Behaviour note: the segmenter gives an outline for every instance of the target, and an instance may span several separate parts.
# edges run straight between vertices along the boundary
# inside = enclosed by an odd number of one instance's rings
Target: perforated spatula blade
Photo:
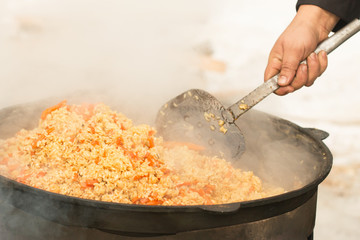
[[[237,125],[227,119],[232,117],[230,112],[228,112],[218,100],[210,94],[205,91],[198,89],[191,89],[168,101],[159,111],[156,121],[156,127],[161,136],[167,141],[176,141],[180,143],[194,143],[205,148],[207,153],[211,155],[230,157],[240,156],[245,149],[245,143],[243,135]]]

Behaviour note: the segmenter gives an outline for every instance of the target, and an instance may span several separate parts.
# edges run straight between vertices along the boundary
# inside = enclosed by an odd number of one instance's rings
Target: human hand
[[[278,83],[280,87],[275,93],[279,95],[285,95],[299,89],[304,86],[308,87],[312,85],[317,77],[318,77],[326,70],[328,62],[326,53],[322,50],[318,55],[313,52],[319,43],[327,38],[328,35],[339,19],[338,17],[314,5],[301,5],[296,16],[290,24],[280,36],[274,45],[269,55],[268,64],[265,70],[264,77],[265,81],[279,73]],[[307,64],[299,64],[306,59]]]

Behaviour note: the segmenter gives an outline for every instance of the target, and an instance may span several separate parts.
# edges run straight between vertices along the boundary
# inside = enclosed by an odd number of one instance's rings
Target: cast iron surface
[[[0,176],[0,201],[9,203],[25,211],[52,221],[71,226],[88,227],[110,231],[141,235],[162,234],[171,234],[188,231],[222,227],[260,220],[286,213],[304,204],[315,192],[319,183],[325,178],[331,169],[332,157],[330,152],[315,133],[324,133],[320,131],[302,128],[290,122],[261,112],[251,111],[236,122],[243,129],[249,146],[241,158],[233,160],[233,165],[252,170],[263,179],[276,186],[283,186],[289,192],[277,196],[246,202],[208,206],[152,206],[121,204],[82,199],[53,193],[31,187]],[[22,128],[32,128],[36,126],[42,109],[55,104],[43,102],[42,104],[30,104],[11,107],[0,111],[0,137],[6,138],[11,136]],[[275,148],[283,157],[276,167],[271,167],[265,141],[271,144],[279,142],[281,147]],[[293,163],[291,157],[292,151],[281,153],[288,148],[299,149],[305,157],[302,161]],[[253,161],[246,161],[250,156]],[[287,182],[284,186],[284,177]],[[298,181],[302,182],[299,186]]]
[[[43,218],[26,212],[14,207],[13,205],[0,202],[0,236],[7,240],[49,240],[100,240],[125,240],[138,239],[165,240],[191,240],[195,239],[218,240],[239,240],[237,239],[248,240],[281,239],[304,240],[312,233],[315,223],[315,215],[317,195],[316,192],[311,198],[302,205],[292,211],[270,218],[253,222],[222,227],[182,232],[175,234],[168,234],[166,235],[156,234],[144,236],[139,236],[139,233],[135,234],[124,233],[113,231],[103,231],[93,228],[74,226],[67,226],[43,219]]]
[[[197,239],[216,240],[220,239],[225,240],[236,240],[240,239],[245,240],[282,239],[304,240],[311,234],[314,228],[315,223],[316,197],[316,192],[307,202],[292,211],[270,218],[253,222],[222,227],[182,232],[175,234],[143,236],[136,235],[136,239],[170,240],[190,240]],[[115,240],[119,239],[124,240],[129,240],[134,239],[134,235],[113,231],[103,231],[93,228],[74,226],[67,226],[47,220],[14,207],[13,205],[0,202],[0,236],[8,240],[49,240],[99,240]]]

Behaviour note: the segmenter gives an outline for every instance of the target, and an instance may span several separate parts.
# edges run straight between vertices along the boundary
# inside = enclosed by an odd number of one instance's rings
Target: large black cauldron
[[[243,131],[246,141],[247,150],[241,158],[233,162],[244,170],[252,170],[268,184],[284,187],[288,192],[277,196],[251,201],[209,206],[148,206],[110,203],[71,197],[36,189],[0,176],[0,229],[16,239],[130,239],[138,238],[151,239],[308,239],[312,234],[315,222],[317,194],[317,187],[329,173],[332,165],[332,156],[329,150],[321,140],[327,137],[327,133],[314,129],[302,128],[288,121],[258,111],[252,110],[239,119],[237,123]],[[43,109],[53,104],[50,101],[42,104],[29,104],[10,107],[0,111],[0,138],[8,138],[22,128],[31,128],[35,126]]]

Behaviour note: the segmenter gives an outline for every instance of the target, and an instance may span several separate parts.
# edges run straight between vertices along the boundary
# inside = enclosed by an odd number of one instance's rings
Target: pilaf
[[[284,192],[282,188],[264,189],[261,180],[250,171],[244,171],[235,168],[227,161],[218,157],[209,157],[201,154],[201,147],[193,144],[186,143],[164,142],[162,138],[155,135],[157,131],[148,125],[134,125],[131,120],[122,114],[114,111],[104,104],[93,104],[69,105],[64,101],[45,110],[42,114],[37,127],[31,130],[22,129],[14,137],[4,140],[0,140],[0,174],[6,177],[31,186],[52,192],[80,198],[131,204],[160,205],[188,205],[219,204],[257,199]]]

